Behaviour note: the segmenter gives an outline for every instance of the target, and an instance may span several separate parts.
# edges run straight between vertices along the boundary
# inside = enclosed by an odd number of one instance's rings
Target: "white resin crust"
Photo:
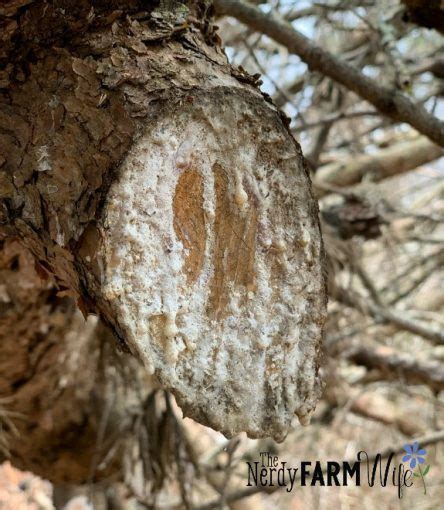
[[[121,165],[119,176],[110,189],[101,226],[103,241],[100,256],[103,268],[103,293],[125,337],[141,356],[148,370],[154,373],[163,386],[173,391],[186,414],[230,436],[244,430],[252,437],[272,436],[279,441],[285,437],[294,414],[305,424],[313,410],[319,393],[317,375],[319,348],[325,316],[325,286],[322,265],[322,251],[316,206],[311,195],[309,179],[302,165],[300,151],[272,107],[256,99],[247,101],[235,93],[224,92],[219,101],[212,97],[194,97],[192,102],[167,108],[137,141]]]

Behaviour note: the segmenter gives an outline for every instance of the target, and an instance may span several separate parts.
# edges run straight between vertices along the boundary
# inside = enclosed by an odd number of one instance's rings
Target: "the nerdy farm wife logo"
[[[431,468],[425,461],[426,451],[416,443],[404,445],[404,454],[399,464],[394,461],[395,454],[391,453],[385,458],[379,453],[370,457],[366,451],[359,451],[355,461],[325,461],[301,461],[297,467],[289,466],[287,462],[279,461],[278,457],[267,452],[260,452],[260,461],[247,461],[248,477],[247,486],[276,487],[283,487],[288,493],[298,487],[315,486],[360,486],[366,484],[371,487],[378,486],[384,488],[392,486],[397,488],[398,497],[402,498],[405,489],[413,486],[417,479],[422,485],[426,495],[426,483],[425,478]]]

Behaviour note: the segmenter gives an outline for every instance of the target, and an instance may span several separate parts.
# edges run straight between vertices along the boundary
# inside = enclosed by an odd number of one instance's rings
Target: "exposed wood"
[[[122,347],[141,358],[163,387],[173,391],[186,414],[230,435],[246,430],[253,437],[270,435],[283,440],[295,413],[306,423],[314,409],[320,390],[318,375],[320,345],[327,307],[318,212],[301,152],[277,109],[255,88],[256,80],[241,70],[231,67],[219,46],[203,3],[189,2],[189,12],[179,3],[166,10],[162,4],[130,0],[116,9],[113,3],[67,1],[63,11],[50,1],[38,0],[7,14],[7,20],[19,21],[0,58],[17,57],[7,70],[0,99],[0,140],[4,148],[1,181],[2,229],[5,235],[20,237],[43,266],[56,277],[58,285],[73,295],[84,313],[97,312],[111,328]]]

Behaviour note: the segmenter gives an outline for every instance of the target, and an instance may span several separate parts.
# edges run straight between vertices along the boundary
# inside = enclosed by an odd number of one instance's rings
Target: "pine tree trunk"
[[[45,271],[54,276],[58,289],[74,299],[83,313],[98,313],[121,345],[142,360],[146,369],[165,388],[172,391],[186,414],[229,435],[245,430],[251,437],[272,436],[282,441],[295,413],[303,424],[309,420],[319,393],[318,371],[320,343],[325,316],[326,299],[322,246],[316,206],[300,148],[288,131],[286,120],[257,88],[256,79],[229,65],[213,27],[206,2],[191,2],[185,5],[129,0],[125,2],[17,0],[4,2],[0,8],[2,73],[0,77],[0,217],[3,239],[20,239]],[[95,373],[93,342],[68,339],[65,326],[75,327],[74,310],[66,310],[53,334],[58,338],[57,352],[78,355],[75,367],[53,359],[54,380],[77,372]],[[86,397],[95,388],[91,377],[59,403],[77,408],[81,428],[96,418]],[[50,334],[41,333],[38,340],[44,361],[49,359]],[[10,353],[18,338],[7,329],[0,343]],[[23,468],[32,455],[21,451]],[[36,456],[32,470],[44,462]],[[43,406],[50,409],[57,404],[48,400]],[[24,310],[20,320],[28,321]]]

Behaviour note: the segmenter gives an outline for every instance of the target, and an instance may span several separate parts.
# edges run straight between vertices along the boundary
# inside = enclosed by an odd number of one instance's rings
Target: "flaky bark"
[[[323,256],[317,214],[301,152],[277,110],[255,89],[253,79],[228,65],[202,4],[192,3],[185,18],[182,9],[166,11],[145,2],[118,2],[123,12],[101,2],[64,2],[64,12],[52,2],[34,1],[24,10],[13,11],[6,20],[18,22],[4,53],[18,56],[7,77],[0,104],[0,138],[4,151],[1,186],[3,231],[22,239],[39,261],[76,300],[83,312],[99,312],[124,347],[140,357],[162,385],[174,393],[187,414],[229,435],[245,430],[252,436],[284,437],[295,413],[306,423],[315,406],[319,388],[317,370],[326,299],[322,263]]]

